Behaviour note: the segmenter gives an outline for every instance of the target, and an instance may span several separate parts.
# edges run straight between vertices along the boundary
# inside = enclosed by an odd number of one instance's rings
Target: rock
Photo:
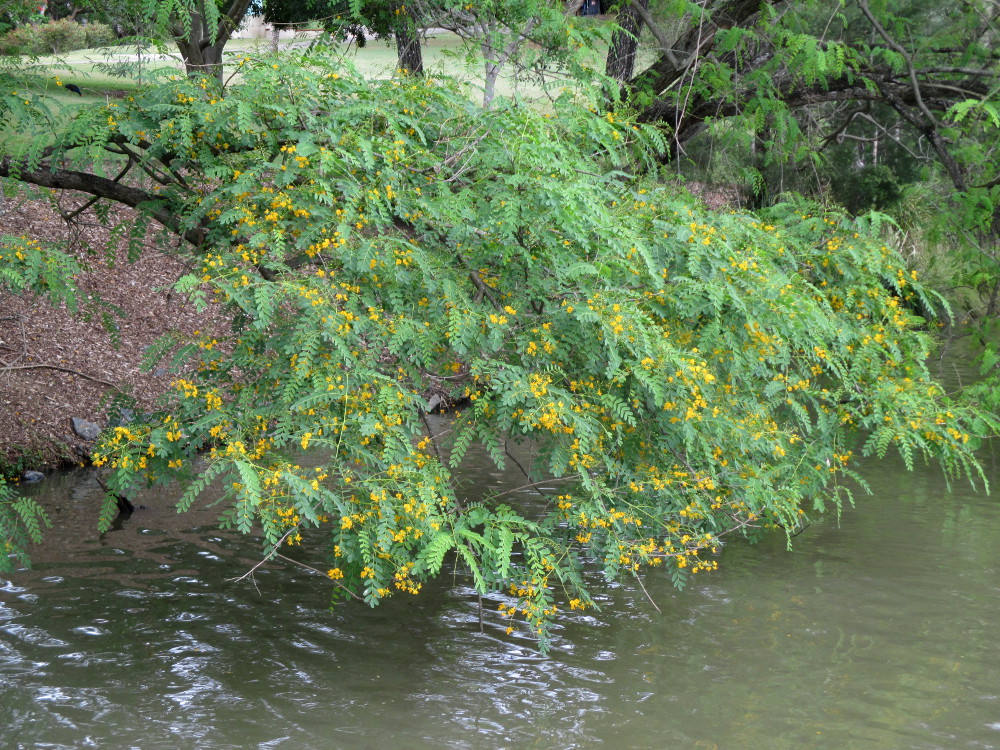
[[[45,479],[45,475],[43,473],[36,471],[29,470],[24,472],[21,477],[22,482],[32,483],[41,481]]]
[[[92,441],[97,439],[101,431],[101,427],[94,423],[84,419],[73,417],[71,420],[72,429],[77,435],[86,440]]]

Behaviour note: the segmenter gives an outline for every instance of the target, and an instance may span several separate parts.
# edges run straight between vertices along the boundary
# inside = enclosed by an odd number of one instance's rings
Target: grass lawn
[[[64,106],[80,106],[80,98],[59,88],[54,82],[57,77],[64,83],[76,84],[84,93],[83,101],[100,99],[136,89],[141,85],[133,75],[112,75],[107,66],[117,64],[125,72],[126,63],[134,67],[137,59],[135,47],[114,48],[81,50],[58,56],[41,57],[35,64],[44,89]],[[468,82],[473,90],[469,95],[478,98],[483,78],[483,65],[477,49],[469,59],[458,36],[449,32],[439,32],[424,39],[423,54],[425,68],[431,72],[442,73]],[[362,49],[351,43],[342,45],[344,55],[364,77],[381,78],[392,76],[396,66],[396,50],[393,40],[370,40]],[[142,65],[145,76],[158,71],[165,73],[184,69],[176,46],[169,45],[160,51],[148,51],[143,54]],[[509,75],[501,75],[497,85],[497,96],[519,95],[531,99],[542,98],[545,94],[538,82],[516,81]],[[266,40],[235,39],[226,44],[224,57],[231,58],[240,55],[274,55]],[[282,49],[307,44],[308,39],[282,43]],[[595,65],[603,63],[603,50],[595,50]],[[226,70],[227,79],[232,71]]]
[[[62,55],[39,58],[31,63],[36,72],[39,88],[50,97],[50,110],[55,121],[69,117],[82,106],[124,96],[144,85],[137,78],[136,63],[139,59],[135,47],[80,50]],[[480,101],[482,95],[483,65],[477,49],[469,50],[457,35],[446,31],[427,35],[423,44],[424,65],[428,72],[450,76],[468,83],[470,99]],[[395,45],[392,40],[371,40],[362,48],[350,43],[341,45],[344,57],[367,79],[387,78],[394,74],[397,62]],[[161,49],[144,51],[141,59],[143,76],[167,75],[184,70],[181,58],[174,44]],[[306,45],[309,40],[282,41],[282,49],[274,54],[268,40],[234,39],[225,46],[224,60],[246,55],[265,56],[288,54],[289,49]],[[497,97],[520,96],[545,108],[546,89],[536,81],[517,81],[509,72],[499,77],[496,89]],[[0,132],[0,145],[13,146],[17,141],[35,136],[10,129]],[[594,49],[594,67],[603,68],[604,49]],[[83,93],[82,97],[67,90],[56,82],[77,85]],[[558,80],[547,84],[548,91],[557,91],[564,84]],[[652,58],[654,53],[651,47],[640,51],[640,58]],[[235,69],[227,67],[225,76],[227,81]],[[119,67],[117,76],[110,66]]]

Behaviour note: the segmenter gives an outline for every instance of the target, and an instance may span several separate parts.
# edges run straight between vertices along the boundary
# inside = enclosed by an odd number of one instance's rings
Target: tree
[[[623,30],[609,50],[608,73],[624,80],[632,29],[638,18],[655,40],[656,59],[625,82],[621,93],[643,121],[658,124],[673,142],[660,157],[679,173],[702,178],[714,172],[719,180],[750,185],[758,201],[766,204],[790,189],[835,197],[858,211],[874,206],[906,212],[907,196],[919,196],[921,222],[911,226],[925,238],[939,237],[940,265],[952,269],[952,276],[941,283],[952,288],[973,287],[982,291],[982,310],[972,311],[979,320],[992,320],[1000,302],[1000,171],[996,136],[997,93],[1000,89],[997,44],[1000,12],[994,3],[974,1],[946,5],[919,0],[888,3],[857,0],[837,5],[748,0],[715,0],[700,4],[653,3],[647,10],[639,0],[622,5],[619,20]]]
[[[401,70],[413,75],[419,76],[423,75],[424,70],[419,31],[417,21],[406,7],[405,3],[397,1],[393,3],[392,13],[399,19],[394,28],[394,37],[396,42],[398,62],[397,67]]]
[[[543,78],[548,74],[551,63],[555,60],[567,61],[575,50],[591,39],[567,22],[575,15],[583,0],[517,0],[513,2],[468,3],[461,0],[415,0],[413,4],[426,24],[447,29],[461,37],[482,60],[484,68],[483,106],[489,109],[496,95],[496,85],[501,71],[509,65],[522,75],[530,71]]]
[[[349,33],[363,47],[367,33],[380,37],[393,37],[396,43],[398,60],[397,68],[418,76],[423,74],[423,64],[417,20],[404,3],[397,0],[377,0],[361,3],[348,3],[341,0],[312,0],[306,3],[281,0],[267,0],[260,5],[266,20],[277,25],[293,25],[319,19],[329,31],[339,34]]]
[[[39,7],[37,2],[30,2],[30,0],[8,0],[0,11],[0,33],[5,32],[12,28],[16,28],[31,18],[39,16],[38,9]]]
[[[142,0],[137,0],[136,5],[140,16],[146,19],[152,37],[164,35],[173,39],[177,45],[188,75],[207,75],[221,82],[223,73],[222,50],[239,27],[254,0]],[[131,6],[126,2],[126,10]]]
[[[934,307],[936,299],[879,239],[879,216],[856,219],[806,203],[781,204],[760,215],[709,212],[683,191],[649,177],[664,143],[657,130],[600,109],[601,95],[566,94],[546,115],[502,100],[483,111],[443,79],[366,81],[319,48],[275,63],[245,61],[240,82],[221,93],[209,78],[178,78],[130,100],[82,111],[50,147],[0,161],[0,176],[130,204],[180,238],[193,271],[176,290],[224,312],[232,328],[187,339],[165,338],[149,354],[176,373],[173,393],[149,418],[106,430],[93,461],[115,469],[108,486],[122,496],[144,483],[183,482],[182,511],[213,481],[223,490],[222,524],[262,536],[266,557],[287,545],[317,545],[335,590],[373,605],[396,592],[416,593],[451,560],[467,572],[474,587],[544,640],[558,610],[592,605],[591,589],[606,577],[638,576],[648,567],[663,567],[676,583],[716,565],[711,553],[730,536],[754,536],[771,527],[795,528],[806,514],[849,501],[855,456],[897,449],[907,462],[934,456],[950,474],[980,476],[972,450],[996,422],[948,398],[924,367],[930,340],[908,306]],[[538,500],[462,497],[451,475],[473,440],[522,471]],[[0,253],[0,284],[35,288],[62,256],[22,239],[7,238]],[[425,416],[441,406],[453,409],[448,435],[433,432]],[[101,521],[109,524],[116,506],[110,494]],[[106,163],[106,178],[91,168],[97,158]],[[516,457],[515,444],[531,453],[528,463]]]
[[[997,9],[988,3],[968,2],[944,12],[939,5],[917,0],[871,7],[867,0],[858,0],[830,12],[819,4],[748,0],[714,0],[701,7],[683,6],[676,14],[664,8],[665,18],[658,23],[639,1],[629,6],[657,38],[657,59],[630,79],[626,91],[641,111],[641,119],[668,127],[678,148],[706,130],[708,124],[736,117],[754,133],[767,123],[783,120],[802,133],[820,105],[837,105],[820,119],[832,132],[851,126],[860,104],[882,102],[898,115],[902,124],[926,139],[957,189],[964,190],[969,181],[959,155],[948,145],[949,107],[968,99],[984,99],[997,89],[997,56],[995,49]],[[795,139],[784,147],[795,149]]]
[[[176,0],[181,4],[178,15],[171,21],[172,34],[184,60],[186,70],[189,75],[208,74],[221,81],[223,73],[222,64],[222,52],[231,35],[239,28],[252,0],[232,0],[223,6],[217,7],[214,0],[193,0],[193,6],[184,0]]]

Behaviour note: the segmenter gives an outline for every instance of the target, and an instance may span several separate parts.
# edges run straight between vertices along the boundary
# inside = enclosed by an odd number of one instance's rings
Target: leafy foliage
[[[0,32],[4,32],[17,27],[29,20],[38,20],[40,17],[38,4],[29,0],[6,0],[0,12]]]
[[[42,529],[50,525],[44,510],[32,499],[16,495],[8,484],[0,476],[0,542],[4,546],[0,553],[0,573],[7,573],[19,566],[28,565],[30,561],[26,549],[29,543],[39,543],[42,538]]]
[[[807,203],[785,202],[759,214],[710,212],[680,189],[655,180],[656,157],[666,145],[660,132],[581,94],[564,95],[547,114],[507,101],[485,111],[471,104],[464,89],[443,78],[366,81],[319,46],[286,60],[240,58],[238,84],[224,89],[212,77],[178,77],[130,99],[81,111],[49,150],[32,152],[19,168],[91,169],[95,161],[116,178],[108,195],[148,196],[138,207],[184,238],[192,273],[177,282],[177,292],[224,311],[232,328],[186,341],[168,338],[150,350],[149,368],[161,361],[177,374],[172,394],[151,417],[107,431],[94,462],[115,468],[108,486],[121,495],[142,483],[185,482],[179,510],[188,509],[211,483],[220,488],[222,525],[262,536],[265,552],[305,542],[304,529],[324,529],[336,591],[374,604],[397,592],[416,593],[449,562],[466,570],[480,594],[496,596],[506,614],[521,617],[544,644],[559,609],[589,607],[594,582],[664,567],[676,583],[717,566],[713,554],[728,536],[795,528],[806,515],[849,502],[855,455],[898,451],[907,463],[935,457],[950,476],[982,477],[971,451],[996,422],[948,399],[923,366],[931,343],[914,308],[930,314],[941,303],[881,240],[883,216],[852,217]],[[462,497],[452,473],[475,441],[499,464],[514,462],[532,483],[558,482],[558,495],[540,491],[537,502]],[[70,298],[72,269],[49,272],[65,260],[24,240],[9,240],[0,255],[0,281]],[[446,430],[435,432],[425,414],[442,404],[454,410]],[[528,468],[512,457],[515,447],[532,455]]]
[[[76,259],[54,248],[43,245],[38,241],[22,237],[10,237],[0,236],[0,292],[22,293],[27,292],[45,297],[53,304],[64,304],[72,312],[77,312],[79,308],[77,291],[74,284],[75,276],[82,270]]]
[[[415,15],[428,25],[444,27],[460,36],[466,42],[467,62],[481,60],[484,67],[483,104],[488,108],[494,99],[496,84],[501,71],[508,70],[515,79],[532,79],[548,84],[552,78],[583,80],[590,76],[589,69],[591,50],[604,40],[600,30],[592,25],[575,23],[573,16],[567,14],[567,7],[573,5],[556,0],[522,0],[470,3],[459,0],[414,0]]]
[[[898,450],[907,461],[936,457],[950,474],[979,476],[971,450],[993,423],[950,401],[923,368],[930,343],[911,307],[932,310],[937,302],[879,237],[879,215],[855,219],[806,204],[785,203],[763,214],[711,213],[682,191],[642,176],[663,144],[656,131],[567,96],[548,115],[506,102],[484,112],[446,79],[366,81],[329,54],[317,49],[283,65],[243,58],[240,84],[221,91],[210,78],[179,79],[128,100],[81,113],[51,156],[71,166],[122,147],[159,181],[149,210],[175,218],[174,231],[201,239],[187,248],[195,271],[178,282],[178,292],[207,299],[232,319],[231,332],[166,342],[155,350],[178,373],[173,394],[149,420],[109,430],[95,461],[115,468],[110,488],[125,495],[137,483],[179,480],[189,485],[179,509],[188,508],[211,481],[223,489],[222,524],[262,535],[266,549],[302,542],[304,528],[325,528],[331,551],[329,575],[342,591],[374,604],[398,591],[415,593],[451,559],[543,639],[560,607],[589,607],[594,571],[612,579],[662,565],[679,585],[691,574],[716,567],[712,554],[728,534],[752,536],[769,527],[794,528],[807,513],[843,503],[854,454]],[[560,493],[517,505],[498,497],[464,498],[451,475],[472,440],[504,464],[515,444],[532,453],[529,481],[559,480]],[[431,433],[425,414],[435,403],[455,406],[448,434]]]

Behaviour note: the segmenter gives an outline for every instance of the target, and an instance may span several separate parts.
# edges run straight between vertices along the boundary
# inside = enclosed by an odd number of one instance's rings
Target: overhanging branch
[[[169,230],[196,246],[200,246],[204,238],[204,229],[200,227],[185,227],[178,216],[163,208],[154,194],[133,186],[123,184],[113,179],[78,171],[59,168],[44,162],[35,169],[30,169],[25,162],[4,157],[0,161],[0,178],[10,178],[40,187],[67,190],[74,190],[134,208],[142,207],[155,220]]]

